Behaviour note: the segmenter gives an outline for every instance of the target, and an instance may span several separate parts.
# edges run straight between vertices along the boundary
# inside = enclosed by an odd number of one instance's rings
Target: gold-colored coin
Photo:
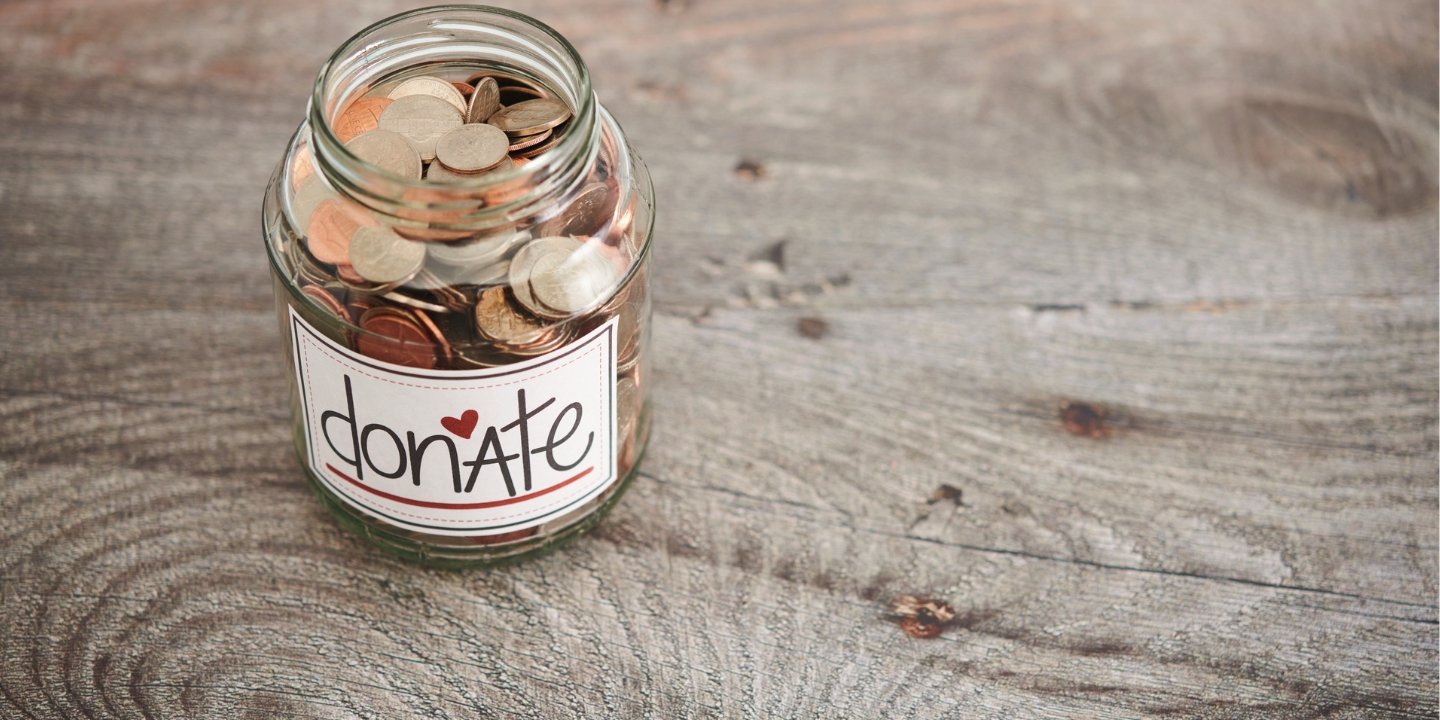
[[[463,114],[467,109],[464,97],[451,83],[431,76],[421,76],[405,80],[397,86],[387,95],[391,99],[397,101],[405,97],[420,96],[428,96],[443,100]]]
[[[395,133],[409,141],[424,162],[435,160],[435,148],[440,138],[450,131],[463,124],[463,114],[451,104],[442,99],[422,94],[403,96],[396,100],[382,112],[379,121],[379,129]]]
[[[507,299],[507,292],[502,286],[483,291],[476,304],[474,316],[476,332],[486,339],[509,346],[522,346],[540,339],[547,330],[544,326],[516,310]]]

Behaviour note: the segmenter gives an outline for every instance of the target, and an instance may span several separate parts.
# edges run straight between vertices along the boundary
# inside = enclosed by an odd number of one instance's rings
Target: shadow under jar
[[[585,64],[564,37],[532,18],[496,8],[445,5],[382,20],[343,44],[320,71],[308,111],[267,189],[262,219],[290,370],[290,395],[295,448],[314,491],[341,523],[388,552],[429,565],[464,567],[510,562],[555,548],[599,522],[635,476],[650,433],[647,354],[650,321],[648,268],[654,197],[648,173],[610,114],[595,100]]]

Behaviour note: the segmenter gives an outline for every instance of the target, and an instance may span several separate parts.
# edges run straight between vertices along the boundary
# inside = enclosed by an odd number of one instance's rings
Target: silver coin
[[[356,136],[344,144],[358,157],[383,170],[407,179],[420,179],[423,167],[420,156],[406,138],[395,133],[382,130],[373,130]]]
[[[378,123],[380,130],[396,133],[410,142],[423,161],[428,162],[435,159],[436,144],[446,133],[463,124],[463,113],[450,103],[433,95],[416,94],[399,97],[382,111]],[[458,90],[449,89],[458,96]]]
[[[310,218],[316,208],[324,200],[339,197],[336,193],[321,181],[317,174],[312,174],[302,181],[292,197],[291,204],[297,228],[303,229],[308,227]]]
[[[362,277],[371,282],[386,285],[402,283],[408,280],[421,270],[426,256],[426,250],[424,244],[404,239],[387,227],[366,226],[357,230],[351,240],[349,252],[352,268]]]
[[[484,77],[476,84],[470,100],[466,116],[466,123],[484,123],[496,112],[500,109],[500,97],[498,84],[493,77]]]
[[[506,172],[514,168],[514,162],[507,155],[498,164],[484,171],[473,173],[459,173],[445,167],[438,161],[430,163],[425,173],[425,180],[440,183],[455,183],[478,180]]]
[[[431,260],[448,266],[460,268],[492,264],[499,261],[515,244],[529,240],[529,232],[511,229],[472,241],[453,243],[432,243],[427,245],[428,255]]]
[[[502,109],[488,119],[487,123],[497,127],[511,135],[531,135],[556,127],[570,118],[571,111],[562,100],[554,98],[538,98],[517,103]]]
[[[467,104],[463,95],[450,82],[429,76],[419,76],[403,81],[386,96],[397,101],[405,97],[417,96],[421,95],[433,97],[445,101],[463,114],[467,109]]]
[[[483,171],[494,167],[508,157],[509,137],[496,126],[485,124],[463,124],[449,131],[437,141],[435,151],[436,161],[448,168],[459,173],[470,173]]]
[[[565,316],[577,313],[596,304],[609,294],[619,277],[614,265],[591,244],[587,243],[568,255],[553,253],[539,259],[531,269],[529,280],[532,294],[537,301],[547,308]]]
[[[571,237],[543,237],[531,241],[520,248],[510,261],[508,276],[512,291],[516,299],[524,308],[542,317],[557,317],[555,313],[538,302],[533,296],[530,280],[531,272],[538,261],[544,257],[557,254],[561,257],[567,257],[578,249],[583,243]]]

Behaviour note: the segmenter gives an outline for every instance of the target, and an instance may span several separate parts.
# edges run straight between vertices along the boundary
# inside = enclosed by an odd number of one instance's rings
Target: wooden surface
[[[643,475],[606,524],[557,555],[512,569],[460,574],[417,569],[379,554],[336,526],[308,491],[289,448],[283,367],[259,231],[259,200],[324,57],[354,30],[413,3],[384,0],[9,0],[0,6],[0,718],[276,717],[1407,718],[1437,715],[1437,8],[1433,2],[1322,3],[1274,0],[556,1],[515,4],[571,37],[592,66],[597,90],[648,162],[658,187],[654,398],[659,419]],[[958,615],[932,640],[904,634],[888,608],[902,594],[945,600]]]

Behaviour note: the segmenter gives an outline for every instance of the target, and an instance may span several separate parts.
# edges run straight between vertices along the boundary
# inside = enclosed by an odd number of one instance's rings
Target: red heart
[[[444,428],[456,435],[464,439],[469,439],[478,422],[478,412],[474,410],[466,410],[460,418],[448,417],[442,418],[441,423]]]

